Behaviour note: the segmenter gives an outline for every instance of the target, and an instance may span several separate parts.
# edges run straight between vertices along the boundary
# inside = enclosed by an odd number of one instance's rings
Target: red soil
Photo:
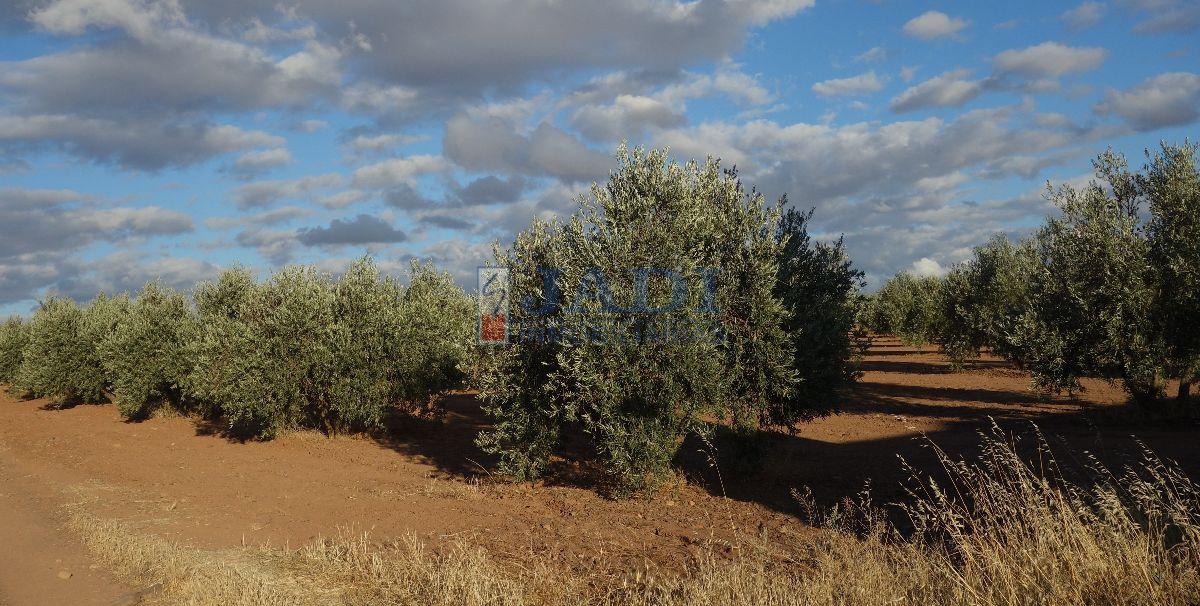
[[[498,483],[489,472],[492,461],[473,445],[473,435],[485,421],[471,395],[452,397],[444,421],[409,421],[380,436],[331,437],[298,432],[267,443],[229,441],[188,418],[157,418],[139,423],[122,422],[113,406],[80,406],[64,410],[48,410],[46,401],[0,396],[0,560],[0,604],[83,604],[80,594],[49,594],[47,588],[95,591],[106,604],[124,591],[100,571],[89,570],[82,547],[59,527],[58,506],[71,497],[67,489],[81,486],[97,500],[90,508],[99,517],[124,520],[148,532],[205,548],[249,544],[296,545],[346,529],[370,532],[377,540],[413,533],[434,543],[459,537],[506,558],[526,559],[532,554],[553,554],[589,567],[601,561],[617,570],[644,565],[674,566],[686,560],[698,541],[732,540],[766,530],[778,538],[806,536],[790,489],[808,487],[823,504],[857,493],[869,481],[874,495],[884,501],[900,498],[900,454],[920,468],[932,463],[922,433],[952,453],[971,452],[989,415],[1012,432],[1027,432],[1033,420],[1049,435],[1118,462],[1131,445],[1130,433],[1195,474],[1200,464],[1195,423],[1158,424],[1123,420],[1121,390],[1101,382],[1087,382],[1088,392],[1074,398],[1043,399],[1029,389],[1027,377],[990,358],[956,373],[935,353],[920,353],[891,340],[879,339],[863,362],[864,377],[842,402],[843,413],[798,426],[796,434],[772,433],[762,436],[762,469],[750,473],[712,460],[709,446],[689,443],[679,461],[685,478],[652,499],[612,500],[601,495],[587,466],[560,461],[547,481],[534,485]],[[56,576],[67,567],[74,575],[65,581]]]

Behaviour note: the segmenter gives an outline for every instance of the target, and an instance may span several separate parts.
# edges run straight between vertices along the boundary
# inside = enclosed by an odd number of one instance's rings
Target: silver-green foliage
[[[184,381],[193,368],[188,348],[198,329],[189,303],[183,295],[153,281],[144,287],[130,306],[128,314],[99,345],[104,368],[112,384],[112,390],[121,416],[132,419],[144,419],[160,406],[169,405],[182,410]]]
[[[1196,163],[1197,145],[1165,146],[1152,155],[1138,183],[1151,217],[1145,228],[1151,274],[1149,281],[1155,293],[1151,314],[1156,332],[1161,335],[1166,359],[1163,371],[1168,378],[1180,379],[1179,398],[1189,398],[1192,383],[1200,378],[1200,173]]]
[[[1096,377],[1121,382],[1135,402],[1148,403],[1161,399],[1166,378],[1180,380],[1179,396],[1185,399],[1200,367],[1200,246],[1200,178],[1195,159],[1196,146],[1163,146],[1141,172],[1131,172],[1124,158],[1110,151],[1100,155],[1094,163],[1098,179],[1080,189],[1067,186],[1049,190],[1049,197],[1061,211],[1028,240],[1015,246],[999,239],[976,251],[975,258],[951,274],[944,289],[943,345],[954,355],[967,355],[985,345],[1030,371],[1037,386],[1050,390],[1078,390],[1080,377]]]
[[[940,301],[941,279],[933,276],[917,277],[902,271],[888,280],[871,298],[871,329],[877,332],[894,334],[907,344],[920,347],[936,340],[941,318]]]
[[[1030,284],[1038,263],[1032,242],[1014,243],[1003,235],[996,235],[986,244],[975,249],[973,258],[955,267],[943,280],[940,293],[941,319],[937,339],[944,352],[957,364],[977,357],[982,349],[989,348],[996,354],[1020,362],[1019,333],[1021,318],[1030,307]]]
[[[310,267],[294,266],[282,270],[260,285],[241,269],[224,273],[217,282],[200,286],[196,298],[202,328],[194,346],[195,369],[188,382],[189,390],[202,406],[225,419],[232,433],[245,437],[269,438],[286,428],[311,427],[331,432],[363,430],[380,426],[389,407],[416,401],[426,405],[435,395],[456,385],[458,365],[470,339],[471,301],[447,276],[426,267],[415,267],[413,284],[407,291],[392,279],[382,276],[373,262],[366,258],[351,265],[338,281]]]
[[[431,263],[412,262],[409,283],[402,293],[397,311],[399,324],[397,333],[390,335],[394,364],[394,374],[392,380],[393,398],[403,403],[422,405],[463,384],[466,363],[474,348],[475,308],[473,299],[457,286],[449,273],[440,271]]]
[[[580,197],[578,211],[565,223],[538,222],[518,236],[510,249],[497,252],[497,262],[510,270],[514,327],[536,326],[540,337],[485,353],[479,378],[482,402],[496,424],[479,437],[481,447],[500,456],[502,470],[524,479],[542,474],[565,428],[577,423],[590,437],[605,469],[626,489],[638,489],[667,472],[684,435],[701,428],[703,416],[726,418],[743,428],[757,426],[771,404],[789,396],[796,379],[783,323],[787,311],[774,295],[781,244],[776,235],[778,213],[757,194],[746,194],[734,174],[722,171],[717,161],[680,165],[670,161],[665,150],[620,149],[618,166],[605,186],[593,186],[590,197]],[[608,280],[612,302],[625,311],[632,306],[641,267],[671,270],[687,278],[682,307],[658,314],[603,310],[595,271]],[[660,306],[671,297],[669,282],[645,276],[651,306]],[[705,270],[716,270],[715,314],[705,310]],[[558,270],[558,293],[544,291],[541,270]],[[533,316],[520,303],[528,300],[533,307],[554,303],[550,312]],[[664,327],[677,330],[673,338],[664,338]]]
[[[13,384],[16,380],[29,338],[28,325],[18,316],[12,316],[0,325],[0,383]]]
[[[1123,159],[1108,152],[1095,161],[1096,171],[1105,183],[1094,181],[1080,190],[1066,186],[1050,192],[1050,199],[1061,209],[1061,216],[1051,218],[1032,240],[1039,263],[1030,281],[1032,312],[1022,316],[1018,348],[1024,366],[1031,371],[1038,385],[1057,390],[1078,388],[1078,378],[1090,375],[1123,380],[1136,397],[1152,397],[1154,379],[1155,341],[1149,330],[1149,308],[1153,295],[1147,282],[1145,241],[1140,234],[1139,205],[1134,177],[1126,171]]]
[[[68,298],[52,297],[42,302],[30,319],[29,340],[17,378],[17,385],[36,396],[57,398],[64,404],[102,402],[110,383],[101,362],[100,345],[128,315],[129,301],[127,296],[110,297],[102,294],[82,308]]]
[[[787,310],[785,329],[791,341],[792,366],[799,379],[791,396],[769,410],[771,422],[787,425],[836,408],[837,392],[860,375],[853,361],[860,357],[866,345],[865,334],[855,324],[864,273],[853,268],[840,238],[831,244],[813,241],[806,230],[814,211],[801,212],[791,207],[781,218],[778,235],[783,245],[779,259],[779,276],[775,291]]]

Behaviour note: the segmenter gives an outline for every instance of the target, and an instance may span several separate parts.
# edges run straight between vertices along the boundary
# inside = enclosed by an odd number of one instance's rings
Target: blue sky
[[[670,147],[680,160],[716,155],[772,199],[786,192],[794,205],[815,207],[819,237],[844,236],[855,263],[876,283],[897,271],[943,273],[994,232],[1025,233],[1052,211],[1041,195],[1046,183],[1086,183],[1090,158],[1110,145],[1140,164],[1143,148],[1195,138],[1200,111],[1200,4],[1181,0],[973,3],[837,0],[618,0],[602,3],[541,0],[455,0],[408,2],[372,0],[19,0],[0,6],[0,312],[26,313],[49,292],[87,299],[98,291],[133,290],[151,278],[185,289],[236,262],[264,274],[286,263],[314,263],[333,273],[366,252],[399,276],[413,257],[432,259],[467,283],[495,240],[506,243],[535,216],[562,216],[592,181],[605,179],[617,142]]]

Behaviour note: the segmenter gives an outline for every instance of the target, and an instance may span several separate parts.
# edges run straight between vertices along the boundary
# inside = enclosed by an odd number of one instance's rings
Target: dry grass
[[[926,604],[1001,605],[1058,604],[1183,605],[1200,603],[1200,491],[1185,475],[1146,453],[1142,464],[1116,475],[1091,461],[1083,480],[1071,484],[1045,448],[1039,448],[1034,466],[1029,466],[997,430],[984,437],[983,457],[971,463],[941,457],[946,473],[940,482],[915,473],[909,502],[903,507],[911,531],[902,535],[865,498],[811,517],[827,529],[801,548],[783,548],[765,538],[748,540],[730,557],[703,550],[683,575],[666,578],[632,575],[619,582],[582,575],[558,561],[501,562],[462,542],[431,550],[414,539],[376,546],[362,536],[322,540],[296,550],[243,549],[217,552],[180,547],[88,516],[85,504],[72,508],[73,525],[97,556],[131,579],[153,588],[147,599],[167,604],[272,604],[435,605],[602,604],[646,606],[839,604],[843,605]]]

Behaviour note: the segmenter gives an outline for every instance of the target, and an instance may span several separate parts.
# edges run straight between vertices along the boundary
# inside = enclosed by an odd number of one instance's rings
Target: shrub
[[[36,396],[57,398],[64,404],[101,402],[110,383],[101,364],[99,345],[116,327],[128,313],[128,300],[127,296],[111,297],[101,294],[83,309],[70,299],[53,297],[43,301],[31,318],[29,326],[29,342],[18,375],[18,385]]]
[[[1025,243],[1015,246],[1000,238],[977,250],[974,260],[952,272],[943,288],[941,342],[951,356],[966,357],[985,345],[1032,372],[1035,384],[1051,391],[1078,389],[1081,377],[1097,377],[1120,382],[1135,402],[1147,404],[1162,400],[1166,379],[1178,379],[1180,400],[1187,398],[1200,367],[1200,330],[1195,319],[1200,312],[1200,176],[1195,163],[1195,146],[1163,146],[1140,173],[1130,172],[1124,158],[1109,151],[1093,162],[1098,179],[1080,190],[1067,186],[1050,190],[1048,197],[1062,210]]]
[[[1149,314],[1154,295],[1146,271],[1146,243],[1140,232],[1136,178],[1128,173],[1123,159],[1109,152],[1098,157],[1094,167],[1106,186],[1094,181],[1080,191],[1066,186],[1050,192],[1050,198],[1062,211],[1061,217],[1051,218],[1032,241],[1039,264],[1030,281],[1032,310],[1021,318],[1017,339],[1020,358],[1038,385],[1051,390],[1078,390],[1078,378],[1090,376],[1121,380],[1136,401],[1147,402],[1156,399],[1161,389],[1157,376],[1162,353],[1159,339],[1152,333]]]
[[[308,267],[288,267],[273,276],[269,282],[243,291],[238,291],[239,274],[223,276],[216,286],[236,295],[213,303],[219,312],[203,316],[206,328],[191,385],[198,397],[219,406],[233,434],[242,437],[270,438],[286,428],[319,425],[318,406],[325,402],[321,387],[329,383],[333,367],[330,346],[333,324],[333,294],[329,278]],[[232,317],[220,318],[221,304],[232,306],[223,310]]]
[[[103,366],[112,383],[112,388],[120,415],[130,419],[145,419],[159,406],[168,405],[182,410],[183,385],[192,368],[192,361],[188,354],[188,344],[195,338],[196,326],[189,303],[181,294],[151,281],[144,287],[130,307],[128,314],[99,345]]]
[[[783,325],[790,339],[793,356],[791,364],[799,379],[792,395],[769,410],[770,421],[786,426],[832,408],[836,391],[856,379],[859,373],[853,363],[866,347],[865,335],[854,325],[859,303],[859,290],[864,285],[862,272],[853,268],[840,238],[834,244],[814,243],[806,230],[814,211],[803,213],[792,208],[783,214],[777,233],[781,243],[778,280],[775,291],[789,313]]]
[[[404,403],[427,405],[439,394],[461,384],[460,365],[472,335],[472,301],[445,273],[414,263],[411,285],[406,289],[380,273],[373,261],[365,258],[353,263],[338,281],[309,267],[286,267],[264,284],[256,284],[248,272],[239,269],[226,272],[214,283],[201,284],[195,298],[202,326],[192,349],[196,367],[187,381],[188,391],[213,415],[223,416],[233,434],[244,437],[269,438],[286,428],[313,427],[329,432],[357,431],[381,426],[389,408]]]
[[[902,271],[887,281],[873,296],[873,330],[896,335],[906,344],[921,347],[936,340],[941,319],[939,297],[941,281],[938,277],[916,277]]]
[[[564,428],[576,422],[590,436],[605,468],[624,491],[645,487],[667,472],[685,434],[699,428],[703,415],[722,416],[742,428],[753,427],[767,412],[767,406],[788,396],[795,381],[787,335],[782,331],[786,312],[774,295],[781,244],[776,235],[778,216],[758,194],[746,194],[733,172],[723,172],[717,161],[681,166],[669,161],[666,152],[620,149],[619,164],[606,186],[593,186],[590,198],[581,196],[576,214],[564,224],[539,221],[517,237],[511,249],[497,252],[497,262],[510,270],[514,325],[519,330],[535,327],[545,339],[525,340],[485,354],[479,386],[485,409],[495,420],[493,428],[480,434],[482,448],[500,455],[502,470],[525,479],[541,474]],[[651,306],[664,306],[674,293],[670,283],[638,269],[668,269],[684,277],[677,306],[652,314],[638,312],[633,304],[640,290]],[[718,313],[708,312],[705,284],[714,284],[711,300]],[[673,338],[660,338],[665,329],[687,329]]]
[[[28,325],[18,316],[12,316],[0,325],[0,383],[13,384],[16,380],[29,339]]]
[[[940,296],[940,318],[937,339],[943,350],[955,364],[977,357],[983,348],[989,348],[995,353],[1020,363],[1020,350],[1015,340],[1020,319],[1031,307],[1030,283],[1037,264],[1033,248],[1028,244],[1014,244],[1003,235],[997,235],[983,246],[976,248],[972,259],[954,268],[943,281]]]
[[[463,367],[474,345],[475,308],[473,299],[457,286],[449,273],[438,271],[432,263],[424,264],[412,261],[410,282],[399,298],[398,315],[399,329],[397,334],[389,336],[396,366],[393,397],[401,402],[417,404],[428,403],[447,391],[461,386],[465,377]]]
[[[1159,152],[1154,154],[1138,183],[1142,194],[1146,199],[1151,218],[1145,227],[1150,271],[1149,281],[1155,293],[1151,316],[1155,320],[1155,331],[1161,335],[1167,359],[1163,369],[1169,378],[1179,379],[1178,398],[1189,398],[1192,383],[1200,377],[1200,253],[1200,171],[1196,168],[1196,145],[1170,146],[1164,144]]]

